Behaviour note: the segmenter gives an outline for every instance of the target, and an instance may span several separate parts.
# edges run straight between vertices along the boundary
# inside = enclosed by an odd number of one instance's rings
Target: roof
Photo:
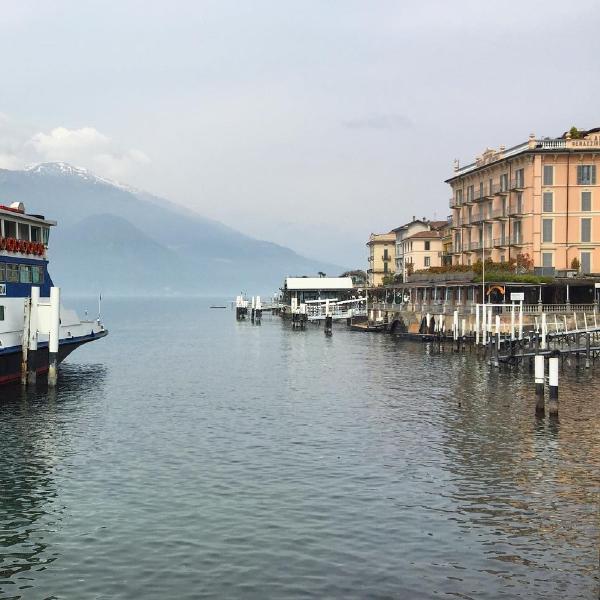
[[[441,236],[440,237],[440,232],[437,230],[432,230],[428,231],[424,231],[418,232],[407,238],[405,239],[409,240],[417,238],[439,239]]]
[[[354,287],[351,277],[288,277],[285,281],[285,287],[289,290],[350,290]]]
[[[430,221],[429,224],[432,229],[440,229],[448,225],[448,221],[446,220],[443,220],[439,221]]]
[[[428,222],[424,220],[418,219],[413,219],[413,220],[398,227],[392,230],[392,232],[396,232],[406,228],[412,224],[416,223],[420,223],[426,225],[428,224]]]

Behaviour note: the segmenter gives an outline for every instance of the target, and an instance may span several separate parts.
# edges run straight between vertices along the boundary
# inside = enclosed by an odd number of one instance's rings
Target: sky
[[[443,181],[451,175],[454,158],[468,164],[487,147],[511,146],[535,136],[558,136],[573,125],[583,129],[600,126],[600,4],[595,0],[489,0],[419,1],[337,0],[167,1],[139,0],[65,1],[2,0],[0,24],[0,168],[19,168],[35,162],[62,160],[177,202],[248,234],[291,247],[305,255],[365,269],[369,233],[389,231],[416,216],[440,219],[448,215],[449,187]]]

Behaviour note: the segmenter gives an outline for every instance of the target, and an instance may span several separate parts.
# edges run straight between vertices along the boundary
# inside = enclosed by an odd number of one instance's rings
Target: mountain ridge
[[[87,264],[89,272],[103,273],[103,283],[118,293],[164,289],[177,292],[212,293],[239,293],[239,289],[250,289],[256,293],[276,290],[286,275],[307,275],[323,271],[335,274],[344,268],[303,257],[288,247],[248,236],[223,223],[209,219],[194,211],[144,191],[97,176],[89,170],[62,162],[34,164],[23,170],[0,169],[0,201],[7,203],[19,201],[24,203],[28,211],[43,214],[60,225],[53,233],[50,248],[52,260],[51,269],[57,273],[56,281],[77,284],[77,290],[84,293],[85,281],[79,276],[81,267]],[[119,236],[118,248],[128,256],[126,264],[119,265],[114,248],[102,248],[102,240],[92,236],[95,227],[109,233],[113,227]],[[178,278],[173,278],[170,273],[158,269],[150,279],[148,269],[142,264],[154,261],[163,266],[164,251],[169,251],[173,260],[177,261]],[[146,249],[145,256],[137,256],[133,250],[142,244]],[[77,233],[79,229],[90,233],[89,244]],[[114,277],[110,279],[107,264],[114,270]],[[127,222],[134,228],[126,230],[123,221]],[[148,240],[155,242],[156,246],[149,245]],[[107,220],[108,215],[117,219]]]

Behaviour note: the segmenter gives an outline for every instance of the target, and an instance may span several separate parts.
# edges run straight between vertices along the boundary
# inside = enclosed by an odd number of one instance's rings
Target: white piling
[[[544,356],[539,354],[534,357],[535,372],[534,370],[535,382],[536,408],[537,413],[544,413],[544,394],[545,372],[545,361]]]
[[[37,361],[38,339],[38,309],[40,298],[40,288],[36,286],[32,286],[31,291],[31,305],[29,333],[28,371],[27,378],[28,385],[33,385],[36,383],[37,373]]]
[[[496,335],[497,350],[499,351],[500,349],[500,340],[501,330],[500,315],[496,315],[495,321]]]
[[[558,415],[558,396],[559,374],[559,359],[556,357],[549,359],[549,414],[556,416]]]
[[[482,308],[482,345],[485,346],[487,345],[487,311],[485,305],[483,305]]]
[[[541,319],[541,348],[546,350],[547,346],[547,316],[545,312],[542,312]]]
[[[51,315],[50,320],[49,343],[48,387],[56,387],[57,383],[58,369],[59,336],[60,328],[60,288],[53,286],[50,290],[50,307]]]
[[[513,302],[512,306],[511,315],[511,326],[510,324],[511,330],[511,341],[515,341],[515,305]]]
[[[461,335],[464,339],[466,332],[466,319],[464,318],[462,320]]]
[[[578,327],[577,316],[575,312],[573,314],[574,318],[575,330],[578,330]]]
[[[519,310],[519,340],[523,340],[523,303],[524,302],[520,301]]]
[[[476,303],[476,308],[475,329],[475,341],[476,345],[479,345],[480,319],[480,316],[479,311],[480,305]]]

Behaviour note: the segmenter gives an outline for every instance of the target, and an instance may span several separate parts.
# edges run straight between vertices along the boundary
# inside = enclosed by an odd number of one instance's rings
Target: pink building
[[[587,131],[573,131],[556,138],[537,139],[532,134],[527,141],[511,148],[488,149],[471,164],[461,167],[456,164],[454,175],[447,181],[453,189],[451,198],[453,237],[453,264],[470,264],[485,257],[500,262],[517,258],[518,254],[529,255],[535,266],[565,270],[578,265],[582,273],[600,273],[600,186],[598,181],[600,161],[600,127]]]

